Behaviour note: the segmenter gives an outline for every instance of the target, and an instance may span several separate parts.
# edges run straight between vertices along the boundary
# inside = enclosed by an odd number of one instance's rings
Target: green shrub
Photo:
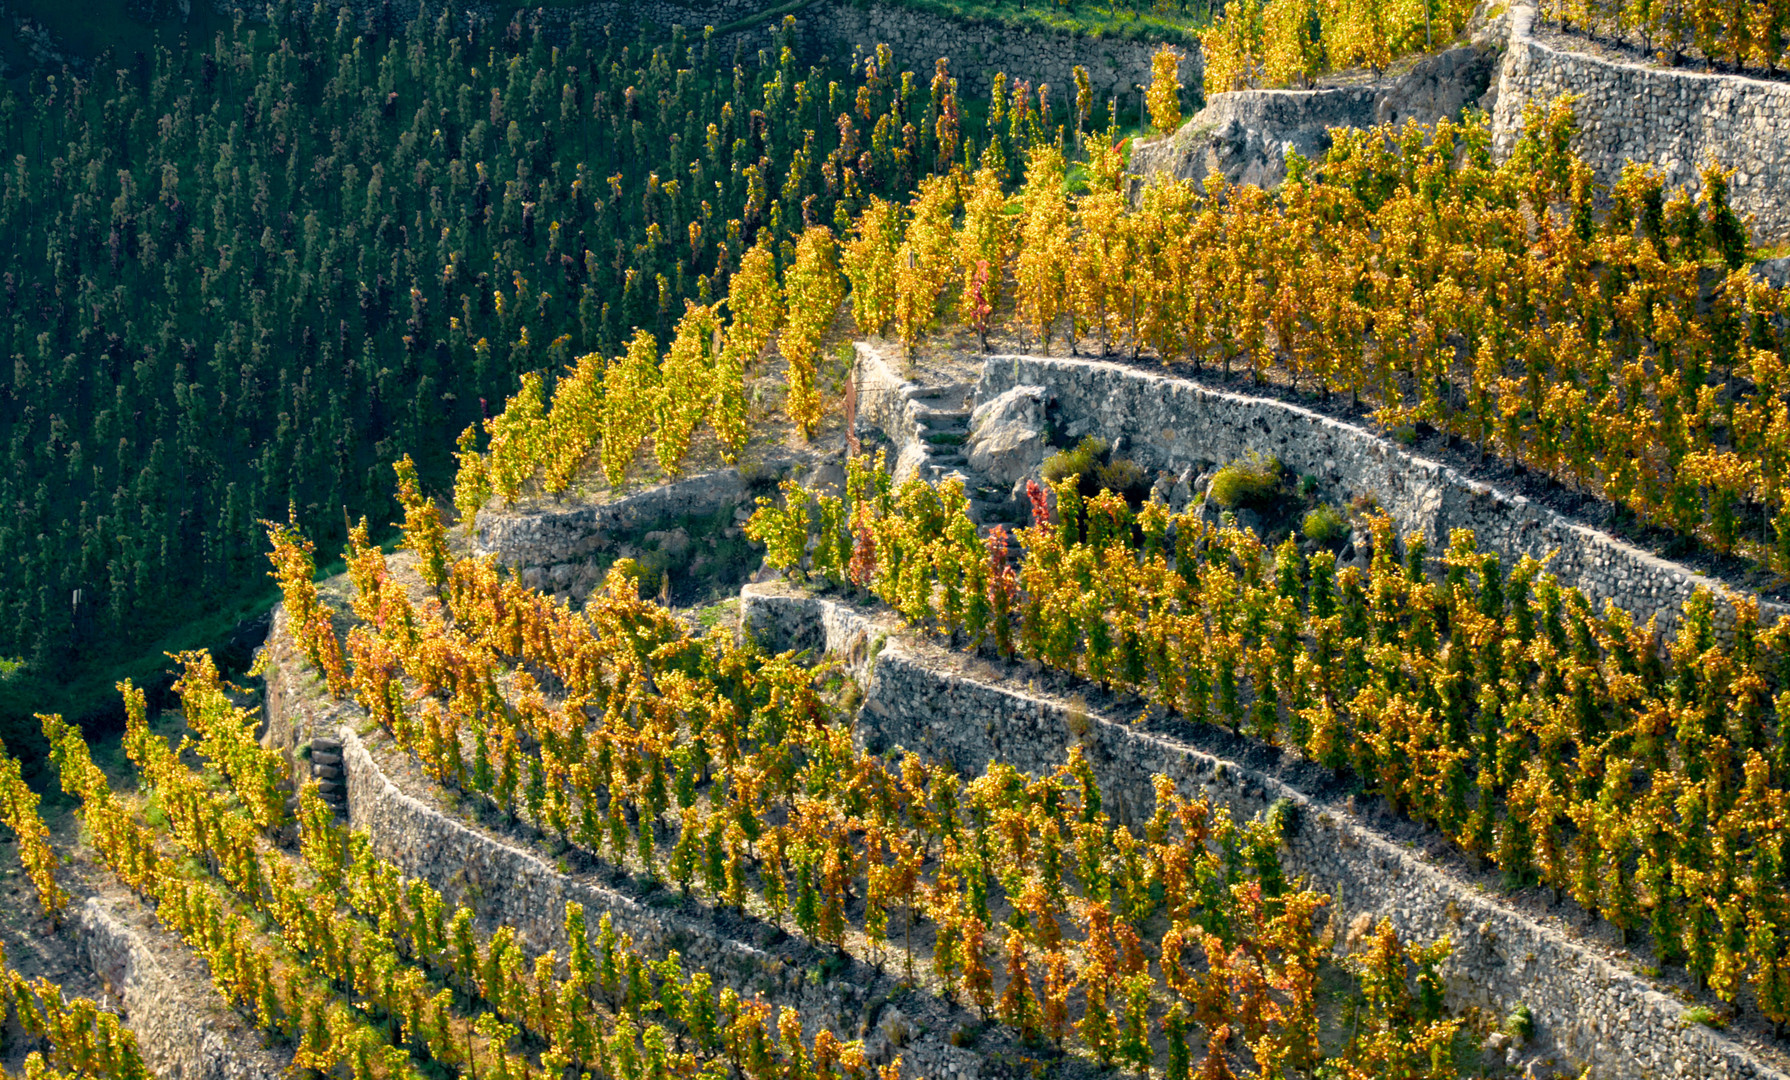
[[[1266,821],[1272,833],[1283,840],[1291,838],[1298,831],[1300,820],[1300,806],[1290,798],[1284,796],[1275,800],[1267,810]]]
[[[1091,482],[1095,479],[1095,471],[1108,453],[1109,443],[1092,435],[1082,439],[1075,448],[1059,452],[1046,459],[1042,467],[1043,478],[1054,485],[1072,475],[1078,475]]]
[[[1146,471],[1132,459],[1111,456],[1111,445],[1104,440],[1094,436],[1086,436],[1073,448],[1055,453],[1045,460],[1041,468],[1043,479],[1052,484],[1059,483],[1071,476],[1080,476],[1078,489],[1083,498],[1092,498],[1103,490],[1109,490],[1124,497],[1135,506],[1148,494],[1148,477]]]
[[[1514,1038],[1525,1041],[1533,1038],[1535,1025],[1532,1012],[1527,1005],[1519,1003],[1507,1016],[1504,1023],[1504,1031]]]
[[[1270,457],[1265,458],[1252,452],[1244,458],[1233,462],[1220,469],[1214,478],[1211,489],[1212,497],[1221,508],[1230,509],[1249,503],[1262,501],[1276,492],[1279,486],[1281,466],[1277,459]]]
[[[649,581],[655,577],[650,568],[646,567],[639,561],[630,557],[625,557],[615,561],[612,565],[612,570],[617,570],[635,582],[643,598]]]
[[[1323,546],[1340,542],[1349,534],[1349,523],[1343,514],[1332,506],[1325,504],[1314,508],[1305,515],[1302,524],[1303,535],[1313,542]]]
[[[1145,488],[1145,473],[1143,468],[1130,459],[1116,458],[1103,465],[1097,466],[1094,474],[1100,488],[1122,495],[1131,494]]]

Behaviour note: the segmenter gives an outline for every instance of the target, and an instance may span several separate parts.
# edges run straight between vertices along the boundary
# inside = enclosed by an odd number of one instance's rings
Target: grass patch
[[[736,595],[698,609],[695,616],[697,623],[705,633],[710,632],[727,621],[738,617],[739,605],[739,597]]]
[[[743,17],[717,27],[714,32],[716,36],[737,32],[781,17],[786,14],[793,13],[810,5],[814,0],[788,0],[752,15]],[[581,6],[588,0],[560,0],[559,4],[548,4],[544,6]]]
[[[736,591],[757,568],[762,558],[762,549],[733,527],[734,506],[725,506],[711,514],[686,515],[615,535],[607,550],[592,557],[599,574],[606,574],[612,565],[622,565],[638,581],[643,595],[657,597],[663,595],[676,606],[699,606],[713,615],[698,614],[718,621],[726,616],[725,603],[730,599],[737,601]],[[625,560],[618,554],[626,547],[631,553]]]
[[[1092,436],[1086,436],[1074,447],[1051,455],[1042,465],[1042,475],[1045,480],[1053,484],[1059,483],[1071,476],[1079,475],[1085,479],[1091,478],[1096,466],[1109,453],[1109,445],[1105,440]]]
[[[1532,1012],[1526,1004],[1518,1004],[1505,1018],[1503,1030],[1514,1039],[1525,1041],[1532,1039],[1535,1031],[1535,1024]]]
[[[1686,1009],[1681,1016],[1681,1026],[1686,1027],[1701,1025],[1720,1030],[1725,1026],[1712,1008],[1704,1005],[1697,1005]]]

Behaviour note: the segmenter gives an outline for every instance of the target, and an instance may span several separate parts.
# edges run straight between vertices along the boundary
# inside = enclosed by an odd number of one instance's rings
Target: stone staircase
[[[975,403],[976,383],[962,380],[913,381],[904,377],[897,347],[862,341],[856,343],[858,354],[858,422],[860,429],[880,432],[891,443],[891,469],[898,483],[914,477],[935,485],[949,479],[957,479],[968,493],[972,520],[984,525],[1017,520],[1009,489],[992,483],[969,467],[967,451],[971,415]]]
[[[310,774],[318,783],[319,792],[323,800],[340,814],[345,814],[347,807],[347,794],[342,755],[342,744],[339,738],[332,736],[318,736],[310,742]]]
[[[954,383],[937,386],[917,386],[908,399],[910,405],[908,413],[916,424],[916,445],[923,453],[916,471],[922,478],[935,483],[947,477],[965,474],[968,466],[964,444],[968,438],[970,411],[968,400],[971,388],[965,384]]]

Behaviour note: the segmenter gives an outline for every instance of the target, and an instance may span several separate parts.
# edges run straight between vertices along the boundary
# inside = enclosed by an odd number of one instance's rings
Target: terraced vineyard
[[[0,544],[16,660],[0,659],[0,706],[66,689],[66,711],[12,709],[0,766],[0,1074],[42,1078],[329,1076],[338,1080],[865,1080],[1131,1076],[1164,1080],[1787,1075],[1790,631],[1781,597],[1790,559],[1786,272],[1749,233],[1776,92],[1721,74],[1748,128],[1734,159],[1601,159],[1607,100],[1496,101],[1561,54],[1529,38],[1532,11],[1273,3],[1227,8],[1191,58],[1164,47],[1139,94],[1153,146],[1141,177],[1120,103],[1094,93],[1128,69],[1084,36],[1040,41],[1040,60],[1068,86],[870,43],[821,59],[804,10],[594,37],[575,3],[544,13],[274,5],[191,49],[146,51],[109,79],[35,70],[0,99],[0,232],[21,254],[3,280],[13,374],[0,399],[16,462]],[[1562,9],[1555,21],[1773,70],[1784,31],[1763,6],[1726,33],[1715,14]],[[239,608],[266,571],[280,595],[251,670],[168,637],[169,678],[133,659],[101,709],[86,686],[141,642]],[[1280,153],[1272,189],[1231,180],[1226,147],[1290,148],[1292,135],[1236,119],[1342,98],[1403,116],[1425,121],[1325,131],[1314,155]],[[1206,12],[1060,6],[1026,24],[1205,26]],[[1184,118],[1186,71],[1234,105]],[[1491,95],[1422,81],[1500,66]],[[1508,46],[1493,60],[1394,55]],[[1301,96],[1240,86],[1348,81]]]

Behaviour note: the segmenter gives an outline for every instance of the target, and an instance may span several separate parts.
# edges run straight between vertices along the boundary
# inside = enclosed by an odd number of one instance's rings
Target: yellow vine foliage
[[[507,501],[513,501],[521,494],[524,484],[531,480],[545,457],[547,422],[543,397],[543,381],[539,372],[523,373],[517,393],[508,398],[502,411],[486,421],[485,427],[490,439],[487,452],[487,464],[493,493]]]
[[[1164,45],[1152,55],[1152,79],[1146,94],[1146,103],[1152,125],[1159,134],[1171,134],[1179,128],[1182,117],[1180,95],[1179,66],[1182,56],[1175,48]]]
[[[1274,0],[1263,9],[1263,50],[1262,77],[1265,85],[1308,87],[1326,67],[1323,37],[1319,31],[1319,0]]]
[[[0,822],[13,834],[20,860],[36,890],[40,907],[46,917],[58,922],[69,900],[68,894],[56,881],[55,872],[60,863],[49,843],[49,832],[38,813],[39,797],[23,780],[20,763],[7,752],[4,743],[0,743]]]
[[[467,425],[457,439],[455,457],[457,464],[454,495],[454,507],[469,531],[475,526],[477,514],[489,500],[492,493],[488,468],[484,455],[476,449],[479,430],[478,424]]]
[[[742,255],[740,269],[731,277],[726,303],[730,318],[726,333],[726,348],[732,362],[744,370],[750,370],[782,322],[784,312],[782,292],[776,278],[775,259],[767,244],[762,241]]]
[[[956,272],[953,220],[958,199],[956,177],[950,174],[925,178],[912,202],[905,240],[897,256],[895,319],[901,342],[910,353],[936,316],[940,301]]]
[[[1058,316],[1063,312],[1063,290],[1069,259],[1068,241],[1070,214],[1064,189],[1065,167],[1061,149],[1052,144],[1033,147],[1028,157],[1025,185],[1020,194],[1021,216],[1019,252],[1015,262],[1019,312],[1047,351]]]
[[[601,461],[605,478],[612,488],[621,488],[626,484],[629,471],[642,445],[652,431],[659,392],[658,348],[651,333],[643,329],[636,331],[624,355],[613,359],[605,370],[602,415]]]
[[[988,167],[980,167],[970,176],[962,195],[963,211],[957,237],[957,261],[962,274],[962,288],[958,309],[968,310],[978,266],[986,262],[991,289],[996,292],[1004,276],[1011,242],[1007,213],[1008,199],[997,171]]]
[[[439,593],[445,585],[449,558],[446,541],[446,529],[437,505],[422,494],[416,466],[407,453],[394,466],[398,484],[397,496],[405,514],[403,529],[405,544],[417,557],[419,574],[430,588]]]
[[[1260,0],[1234,0],[1211,28],[1200,34],[1204,63],[1204,86],[1206,97],[1248,88],[1256,84],[1262,48],[1262,13]]]
[[[712,305],[698,305],[687,302],[686,312],[680,319],[660,372],[661,387],[657,402],[654,447],[658,464],[666,477],[674,478],[680,475],[696,429],[707,416],[712,384],[719,324]]]
[[[845,293],[839,267],[838,249],[830,229],[814,225],[803,232],[796,245],[795,259],[785,277],[785,291],[788,303],[786,323],[778,343],[787,365],[788,395],[786,410],[805,438],[812,438],[818,430],[822,412],[816,365],[818,343],[831,324]]]
[[[855,224],[852,237],[846,242],[843,257],[844,270],[850,282],[854,320],[861,333],[879,336],[894,317],[897,255],[902,239],[901,207],[872,195]]]
[[[562,376],[555,387],[547,417],[547,447],[542,486],[548,494],[558,494],[567,490],[590,456],[600,436],[604,362],[600,355],[593,353],[579,357],[575,366]]]

